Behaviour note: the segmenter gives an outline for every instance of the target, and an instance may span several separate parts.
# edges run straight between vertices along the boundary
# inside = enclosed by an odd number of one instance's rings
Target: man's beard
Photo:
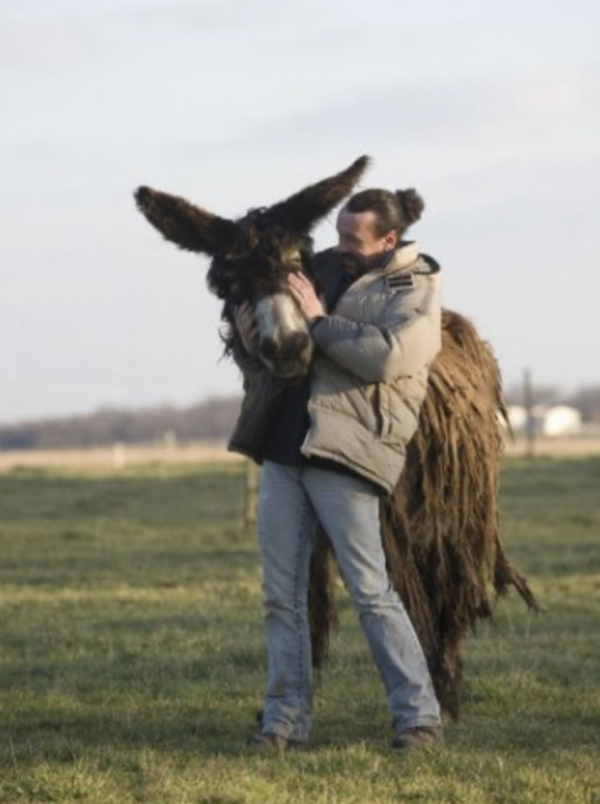
[[[366,256],[357,254],[345,253],[341,254],[341,262],[344,269],[349,276],[358,277],[379,266],[388,252],[383,252]]]

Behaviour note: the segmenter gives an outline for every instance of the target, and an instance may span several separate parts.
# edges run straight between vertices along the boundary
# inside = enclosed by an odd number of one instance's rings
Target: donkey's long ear
[[[139,187],[134,194],[137,206],[147,219],[166,239],[187,250],[204,253],[212,256],[226,249],[235,239],[239,229],[234,222],[211,214],[189,203],[185,199],[160,192],[147,187]]]
[[[287,228],[291,228],[301,234],[308,233],[313,226],[341,202],[351,192],[370,162],[368,156],[362,156],[345,170],[304,189],[284,201],[277,204],[268,209],[266,213],[267,218],[275,223],[279,223]]]

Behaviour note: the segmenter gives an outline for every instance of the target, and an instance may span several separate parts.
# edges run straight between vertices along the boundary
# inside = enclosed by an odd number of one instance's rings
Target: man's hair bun
[[[375,216],[375,225],[374,232],[377,237],[383,237],[391,231],[395,231],[399,240],[410,225],[420,219],[425,205],[423,199],[414,189],[400,190],[393,192],[382,189],[368,189],[359,192],[350,198],[345,207],[347,211],[354,213],[372,211]]]
[[[420,219],[425,206],[424,201],[414,188],[403,190],[397,190],[395,194],[402,212],[403,217],[408,225],[414,223]]]

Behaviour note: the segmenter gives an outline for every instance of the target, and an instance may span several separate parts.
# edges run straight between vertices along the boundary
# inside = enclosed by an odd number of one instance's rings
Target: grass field
[[[261,699],[264,661],[258,560],[254,542],[241,532],[243,465],[134,467],[117,472],[25,469],[0,474],[0,802],[194,802],[198,804],[428,802],[527,802],[600,804],[600,458],[507,462],[503,478],[503,526],[509,553],[528,574],[548,613],[534,617],[514,598],[499,604],[495,627],[486,624],[468,645],[462,721],[447,728],[445,748],[403,758],[389,750],[390,726],[384,696],[347,599],[342,592],[342,629],[318,691],[314,741],[310,751],[281,758],[248,756],[243,743]]]

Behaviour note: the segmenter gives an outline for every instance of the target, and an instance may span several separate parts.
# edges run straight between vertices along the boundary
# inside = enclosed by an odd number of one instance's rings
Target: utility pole
[[[535,446],[535,422],[533,412],[533,403],[534,405],[531,371],[527,368],[524,372],[523,394],[524,400],[524,405],[526,412],[526,455],[530,458],[534,456]]]

